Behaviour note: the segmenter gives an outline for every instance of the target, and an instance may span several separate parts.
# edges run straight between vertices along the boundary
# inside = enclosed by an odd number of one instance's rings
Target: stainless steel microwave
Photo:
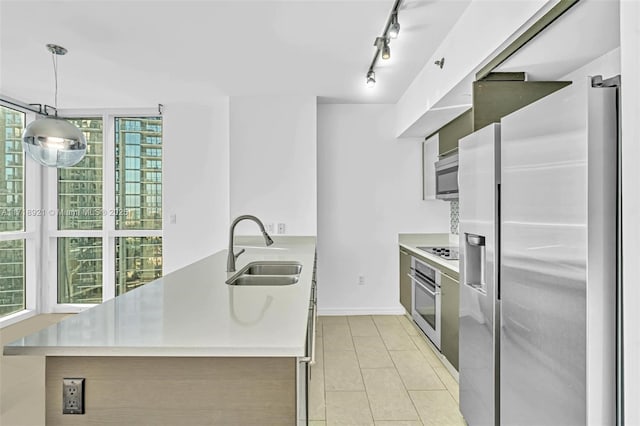
[[[436,198],[446,200],[458,200],[458,153],[448,156],[441,160],[435,163]]]

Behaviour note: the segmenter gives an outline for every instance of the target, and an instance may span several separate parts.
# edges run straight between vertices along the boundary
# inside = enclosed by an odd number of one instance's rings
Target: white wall
[[[622,119],[623,226],[623,255],[624,339],[624,367],[625,425],[640,425],[640,362],[640,309],[640,288],[638,281],[640,274],[640,223],[639,219],[640,205],[640,195],[638,188],[640,181],[640,169],[637,162],[640,157],[640,126],[638,119],[640,112],[640,3],[636,1],[622,1],[620,11],[621,23]]]
[[[400,313],[398,273],[399,267],[398,233],[440,232],[449,233],[449,203],[441,201],[422,201],[421,142],[415,139],[395,140],[395,105],[318,105],[318,244],[318,301],[320,314],[367,313]],[[365,275],[365,285],[357,285],[359,274]]]
[[[295,235],[315,235],[317,222],[316,173],[316,96],[252,96],[230,98],[230,210],[231,218],[244,214],[254,214],[266,224],[286,223],[285,233]],[[237,234],[258,234],[258,229],[254,223],[245,222],[238,225]]]
[[[164,210],[163,227],[164,273],[166,274],[211,254],[224,248],[226,244],[229,215],[229,102],[227,97],[208,100],[206,104],[187,103],[183,104],[166,104],[164,108],[163,123],[164,138],[163,143],[163,196]],[[171,215],[175,215],[176,223],[171,223]]]

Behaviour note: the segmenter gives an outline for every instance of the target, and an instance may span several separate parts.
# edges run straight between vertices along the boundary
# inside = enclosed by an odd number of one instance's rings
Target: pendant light
[[[40,118],[32,122],[26,127],[22,137],[24,150],[33,159],[44,166],[61,168],[70,167],[81,161],[86,152],[87,144],[84,134],[75,126],[66,120],[58,118],[57,107],[58,78],[57,73],[57,60],[58,56],[66,54],[68,50],[63,47],[52,44],[47,44],[47,48],[52,54],[55,82],[55,116]]]

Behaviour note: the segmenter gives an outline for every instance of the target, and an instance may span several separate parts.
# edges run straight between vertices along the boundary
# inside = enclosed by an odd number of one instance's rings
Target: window
[[[115,180],[116,230],[162,230],[162,199],[161,176],[162,172],[161,129],[161,117],[127,118],[115,118]],[[127,236],[119,237],[116,242],[116,296],[162,276],[162,237],[150,234],[146,236]]]
[[[5,318],[10,315],[35,307],[29,306],[26,264],[27,252],[31,258],[34,254],[26,246],[32,245],[33,235],[27,232],[26,220],[25,185],[25,175],[24,158],[22,150],[21,136],[25,125],[26,113],[0,105],[0,318]],[[33,273],[30,280],[35,281]],[[35,263],[36,258],[29,259]]]
[[[102,303],[102,239],[93,237],[58,238],[58,303]]]
[[[162,241],[161,237],[119,237],[116,242],[116,275],[117,279],[116,296],[133,289],[162,276]]]
[[[103,217],[103,118],[80,118],[68,120],[84,132],[87,142],[87,153],[79,163],[72,167],[57,170],[57,228],[61,231],[69,231],[59,237],[57,243],[57,255],[58,261],[57,282],[58,288],[57,299],[58,303],[101,303],[103,299],[102,243]],[[94,233],[84,236],[73,231],[94,231]]]
[[[162,276],[162,118],[153,116],[116,116],[104,114],[94,117],[85,116],[70,120],[84,132],[88,143],[87,156],[74,167],[57,170],[57,221],[50,221],[56,241],[51,247],[57,253],[57,282],[55,297],[59,310],[67,310],[64,305],[95,304],[134,289]]]

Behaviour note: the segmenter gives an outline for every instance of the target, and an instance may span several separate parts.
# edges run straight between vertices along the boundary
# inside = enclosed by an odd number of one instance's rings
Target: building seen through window
[[[25,125],[25,114],[21,112],[0,105],[0,233],[17,232],[24,230],[25,201],[24,196],[24,158],[22,148],[21,136]],[[25,239],[16,235],[16,239],[0,241],[0,317],[25,309]]]
[[[162,237],[157,235],[139,236],[139,231],[149,230],[156,234],[162,227],[162,117],[116,117],[113,122],[114,134],[113,148],[114,158],[113,173],[115,191],[113,205],[107,206],[103,197],[104,175],[103,154],[104,124],[102,118],[81,118],[72,120],[86,135],[89,147],[86,157],[74,167],[60,170],[58,177],[58,225],[60,230],[102,230],[106,228],[122,231],[136,230],[138,236],[116,236],[110,247],[111,253],[104,253],[106,245],[101,236],[91,237],[86,236],[62,237],[58,239],[58,303],[100,303],[103,299],[103,267],[113,268],[115,283],[104,283],[115,286],[115,294],[119,295],[162,276]],[[107,265],[103,264],[104,259],[110,259]]]

